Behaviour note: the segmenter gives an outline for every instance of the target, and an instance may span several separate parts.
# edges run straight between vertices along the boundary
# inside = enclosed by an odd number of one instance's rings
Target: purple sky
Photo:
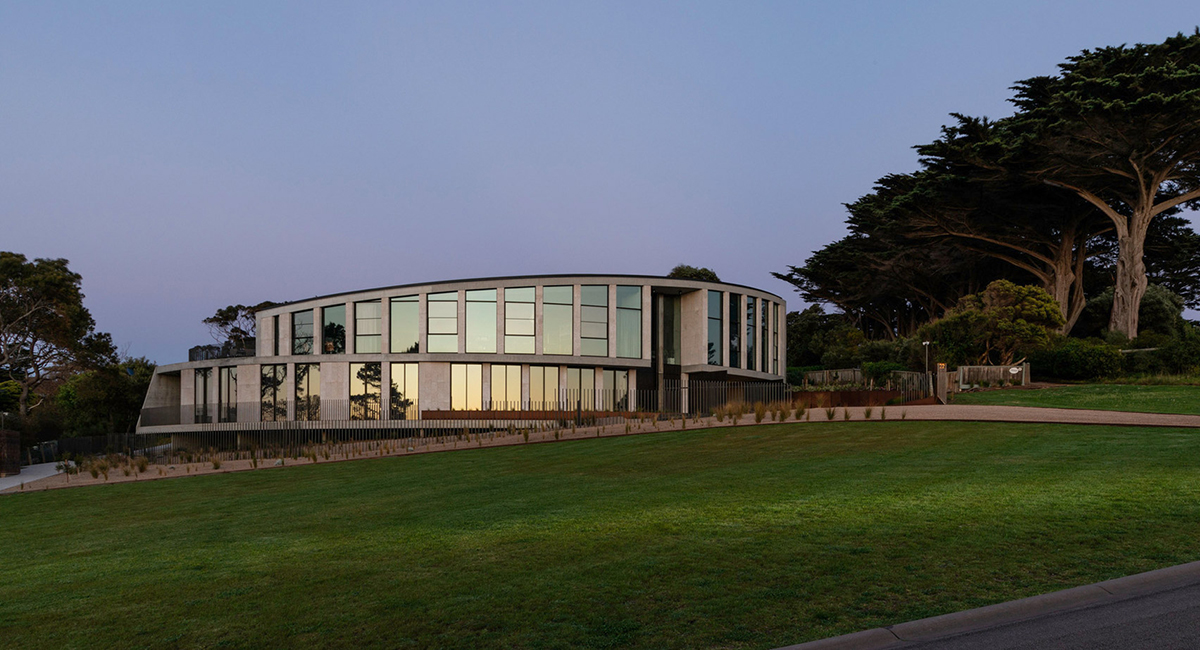
[[[725,280],[774,290],[800,306],[789,285],[769,277],[843,234],[844,204],[870,191],[876,177],[916,167],[912,145],[932,140],[951,111],[999,117],[1010,113],[1008,88],[1015,80],[1054,72],[1056,63],[1086,47],[1161,40],[1200,22],[1195,2],[898,2],[662,3],[638,2],[321,3],[102,3],[0,2],[0,248],[35,257],[65,257],[83,277],[87,307],[125,352],[165,363],[185,360],[187,347],[212,341],[200,321],[225,304],[283,300],[385,285],[480,276],[584,272],[663,274],[677,263],[710,266]]]

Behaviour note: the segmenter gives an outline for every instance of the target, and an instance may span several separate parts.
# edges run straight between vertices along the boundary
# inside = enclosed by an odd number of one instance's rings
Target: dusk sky
[[[845,204],[868,192],[879,176],[916,169],[913,145],[933,140],[951,112],[1003,117],[1014,80],[1056,72],[1056,64],[1085,48],[1159,40],[1200,23],[1196,2],[723,2],[276,3],[259,1],[222,3],[0,2],[0,248],[35,257],[67,258],[84,279],[85,305],[124,352],[163,363],[186,361],[187,347],[212,342],[201,320],[226,304],[291,300],[370,287],[469,277],[556,273],[664,274],[678,262],[714,268],[723,280],[772,290],[801,307],[790,286],[771,277],[844,233]]]

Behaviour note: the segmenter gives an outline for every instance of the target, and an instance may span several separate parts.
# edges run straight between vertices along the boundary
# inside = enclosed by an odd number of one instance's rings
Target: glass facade
[[[729,338],[728,345],[729,361],[728,366],[734,368],[740,368],[741,334],[741,311],[742,307],[741,300],[741,296],[738,294],[729,293]]]
[[[292,317],[292,354],[299,355],[308,355],[313,353],[313,309],[299,312],[293,312]]]
[[[543,354],[554,355],[573,355],[574,329],[573,331],[574,317],[573,311],[574,303],[573,286],[548,286],[543,288]]]
[[[197,368],[194,372],[194,403],[195,409],[194,423],[200,424],[205,423],[211,423],[213,420],[211,411],[209,407],[209,387],[212,376],[212,368]]]
[[[418,380],[418,363],[390,363],[390,413],[389,418],[393,420],[411,420],[420,418]]]
[[[529,406],[530,410],[555,410],[559,408],[559,368],[555,366],[530,366]]]
[[[295,364],[295,389],[294,393],[295,405],[295,419],[299,421],[320,421],[320,364]]]
[[[773,348],[772,361],[772,374],[779,374],[778,362],[779,358],[779,315],[780,307],[779,303],[772,302],[771,335],[771,339]]]
[[[583,285],[581,289],[581,356],[608,356],[608,285]]]
[[[427,294],[428,329],[427,336],[427,345],[429,353],[458,353],[458,291]]]
[[[393,298],[390,301],[390,340],[389,345],[391,353],[420,353],[419,336],[419,305],[418,296],[412,295]]]
[[[466,341],[465,345],[467,353],[496,353],[497,317],[497,289],[492,289],[466,291]]]
[[[341,354],[346,352],[346,308],[344,304],[323,308],[322,347],[324,354]]]
[[[287,417],[287,397],[285,387],[287,368],[285,364],[261,365],[260,390],[261,420],[265,422],[270,421],[285,421]]]
[[[379,420],[381,413],[381,363],[350,363],[350,420]]]
[[[355,303],[355,353],[378,353],[382,351],[381,300],[374,300]]]
[[[451,364],[451,410],[482,410],[482,364]]]
[[[504,353],[509,354],[535,354],[535,289],[531,286],[521,288],[508,288],[504,289],[505,309],[505,320]]]
[[[641,316],[642,298],[642,286],[627,286],[617,285],[616,290],[616,356],[623,358],[642,358],[642,320]]]
[[[682,361],[682,334],[681,311],[681,297],[677,295],[662,295],[660,298],[662,302],[661,316],[662,344],[664,363],[670,365],[680,365]]]
[[[602,410],[628,410],[629,378],[629,370],[604,369],[603,374],[603,388],[600,393],[599,406]]]
[[[518,410],[522,409],[521,386],[521,365],[509,365],[491,364],[490,405],[490,410]]]
[[[756,370],[756,347],[755,343],[756,333],[756,299],[747,295],[746,300],[746,337],[745,341],[746,355],[746,369],[751,370]]]
[[[593,410],[595,406],[595,368],[567,368],[567,381],[566,408],[580,408],[584,410]]]
[[[770,332],[770,308],[772,303],[764,299],[760,304],[761,311],[760,318],[761,322],[760,329],[761,335],[759,340],[759,344],[761,351],[761,360],[760,370],[763,372],[768,372],[770,368],[770,356],[771,348],[770,343],[771,339]]]
[[[722,295],[720,291],[709,290],[707,297],[707,358],[710,365],[722,365],[723,361],[722,316]]]
[[[237,366],[220,368],[218,378],[218,422],[237,422]]]
[[[276,314],[273,318],[272,326],[273,350],[273,356],[279,356],[280,352],[280,342],[281,338],[280,325],[280,317]]]

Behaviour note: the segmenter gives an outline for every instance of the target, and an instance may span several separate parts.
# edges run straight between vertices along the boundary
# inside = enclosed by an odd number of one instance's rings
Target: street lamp
[[[5,423],[6,418],[10,414],[7,412],[0,412],[0,430],[6,430]]]
[[[931,343],[930,341],[923,341],[922,344],[925,350],[925,370],[927,374],[929,371],[929,347]]]

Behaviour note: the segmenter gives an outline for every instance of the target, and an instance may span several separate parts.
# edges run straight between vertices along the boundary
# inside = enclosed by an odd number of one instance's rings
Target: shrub
[[[826,415],[828,420],[833,420],[835,413],[835,408],[831,407],[827,407],[825,410]]]
[[[902,364],[890,361],[880,361],[878,362],[864,362],[861,367],[864,380],[878,384],[884,382],[893,371],[904,370],[907,368]]]
[[[871,417],[873,410],[870,406],[864,408],[864,419],[868,420],[872,418]]]
[[[1062,379],[1092,379],[1117,376],[1122,372],[1124,361],[1123,356],[1117,348],[1095,340],[1065,338],[1060,340],[1049,348],[1033,353],[1029,359],[1032,366],[1040,375]]]
[[[766,414],[766,406],[761,402],[757,402],[754,404],[754,408],[755,424],[761,424]]]
[[[211,456],[211,463],[214,470],[218,470],[221,466],[221,462],[220,458],[215,455]]]

